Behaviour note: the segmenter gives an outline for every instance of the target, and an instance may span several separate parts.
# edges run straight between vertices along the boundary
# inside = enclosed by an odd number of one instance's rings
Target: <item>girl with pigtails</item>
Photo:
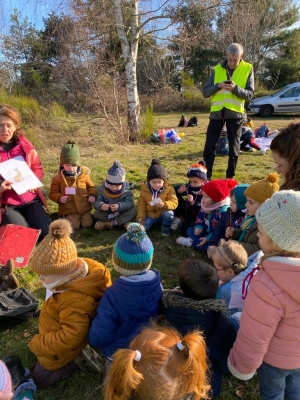
[[[210,387],[207,378],[207,359],[205,342],[199,331],[192,332],[183,337],[174,329],[159,327],[154,327],[145,329],[129,344],[129,349],[118,350],[113,356],[113,361],[108,373],[105,384],[105,400],[127,400],[131,399],[148,400],[196,400],[209,399],[209,391]]]

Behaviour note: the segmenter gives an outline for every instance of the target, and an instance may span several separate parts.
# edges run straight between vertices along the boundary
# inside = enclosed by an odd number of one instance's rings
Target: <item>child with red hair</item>
[[[105,387],[105,400],[128,400],[133,397],[142,400],[186,400],[191,399],[195,400],[208,399],[210,387],[207,380],[207,363],[205,342],[199,330],[189,333],[183,337],[174,329],[158,327],[144,329],[130,344],[129,349],[118,350],[113,357],[113,362],[107,376]]]

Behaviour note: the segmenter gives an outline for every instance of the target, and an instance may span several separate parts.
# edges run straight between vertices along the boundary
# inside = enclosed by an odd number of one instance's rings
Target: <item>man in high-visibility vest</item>
[[[227,58],[221,63],[217,65],[203,88],[203,96],[206,98],[211,96],[211,100],[210,121],[207,129],[206,140],[203,156],[207,169],[207,176],[209,180],[212,175],[212,170],[216,153],[216,145],[220,136],[223,127],[225,122],[228,137],[229,151],[228,167],[226,171],[226,178],[233,178],[234,176],[240,150],[240,138],[244,119],[247,118],[244,108],[244,104],[245,100],[251,100],[254,94],[254,77],[252,65],[243,60],[243,48],[240,44],[234,43],[227,48]]]

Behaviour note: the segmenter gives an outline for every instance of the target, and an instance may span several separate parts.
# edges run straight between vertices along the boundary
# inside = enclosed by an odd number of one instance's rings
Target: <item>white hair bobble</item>
[[[180,340],[177,344],[177,348],[182,351],[183,349],[184,351],[185,347]]]
[[[141,352],[137,350],[134,352],[136,352],[136,356],[134,358],[135,361],[140,361],[142,357]]]

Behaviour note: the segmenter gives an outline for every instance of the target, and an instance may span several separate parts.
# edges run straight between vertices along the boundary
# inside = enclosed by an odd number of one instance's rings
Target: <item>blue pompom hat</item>
[[[112,260],[116,271],[125,276],[139,274],[146,271],[151,267],[154,248],[151,241],[147,235],[143,225],[136,223],[130,223],[127,228],[127,232],[118,239],[115,244],[112,253]]]
[[[108,170],[106,178],[106,181],[111,184],[121,184],[125,181],[126,177],[126,174],[124,169],[119,161],[115,160],[113,163],[113,164]]]

